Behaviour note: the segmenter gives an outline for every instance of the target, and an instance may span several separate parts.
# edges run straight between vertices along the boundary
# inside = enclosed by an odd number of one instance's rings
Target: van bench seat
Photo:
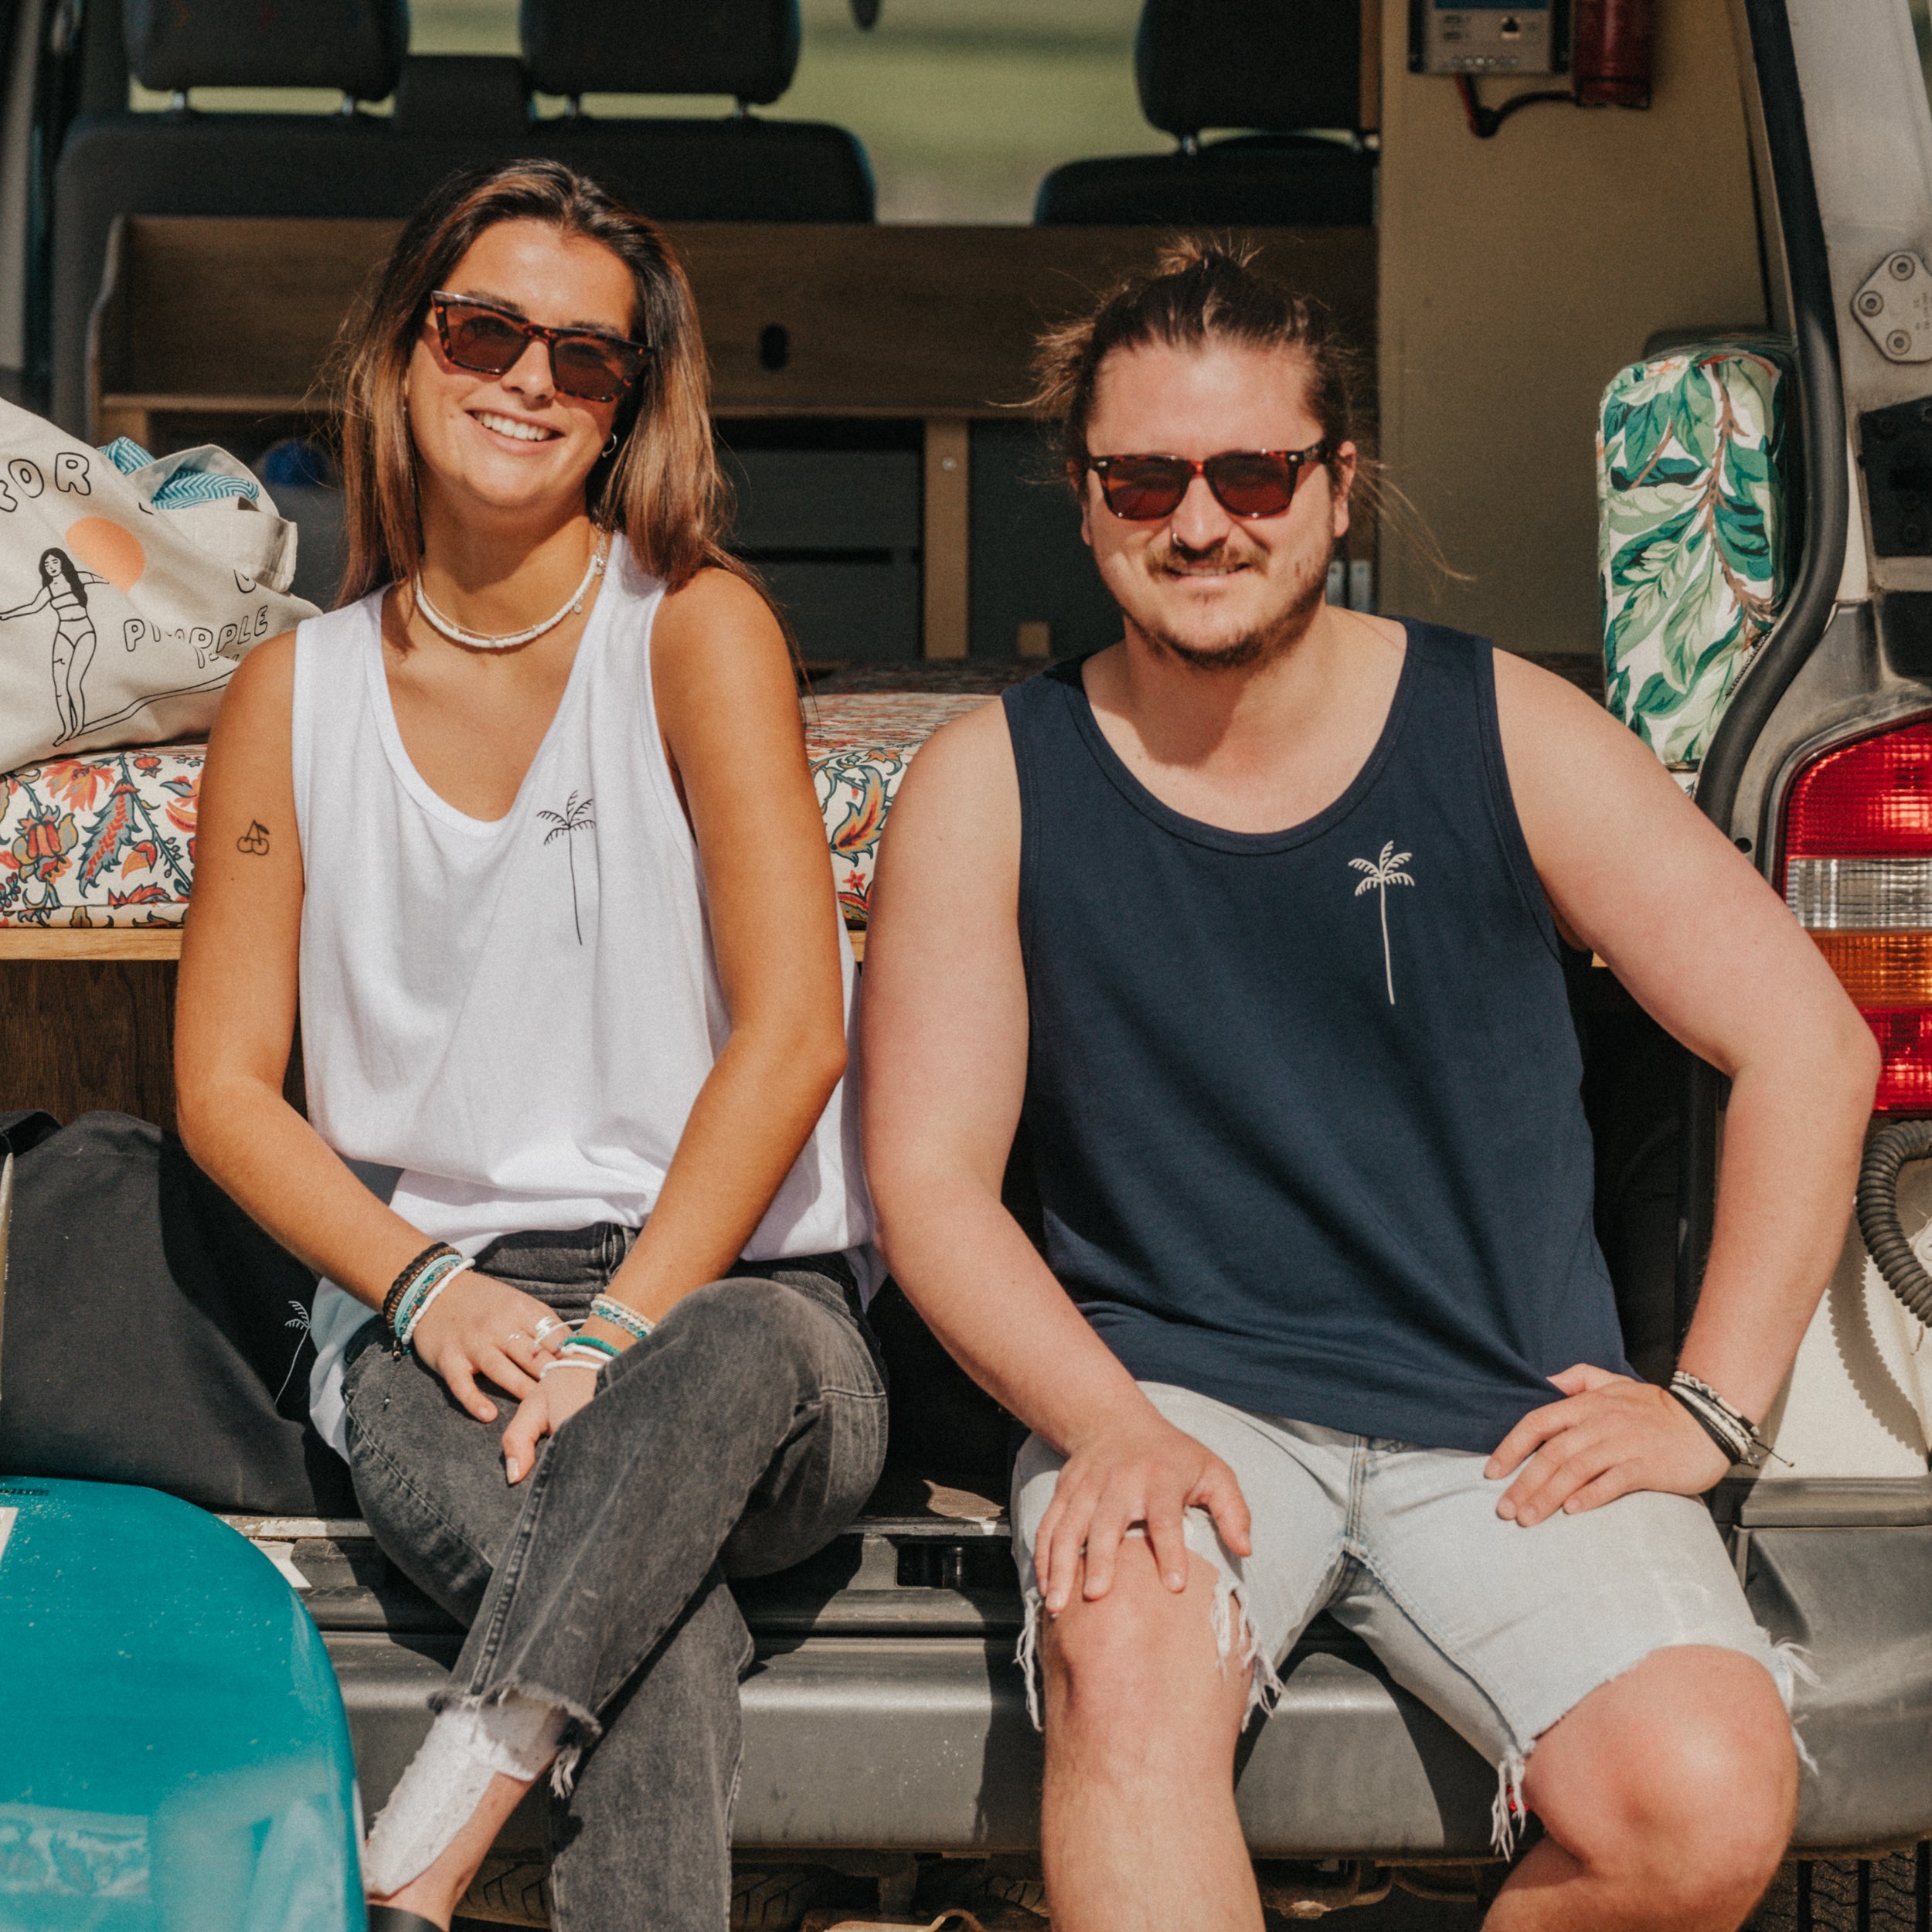
[[[191,889],[199,784],[206,746],[189,743],[132,747],[53,760],[0,775],[0,928],[178,927],[185,912]],[[827,832],[839,902],[849,927],[865,927],[877,844],[891,799],[914,751],[940,726],[989,700],[984,694],[891,692],[809,698],[803,703],[808,752]]]

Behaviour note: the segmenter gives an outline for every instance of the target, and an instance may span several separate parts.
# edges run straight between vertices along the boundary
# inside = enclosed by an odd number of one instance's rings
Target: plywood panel
[[[182,937],[182,927],[104,927],[84,928],[0,927],[0,960],[175,960],[180,956]]]
[[[927,659],[947,660],[965,658],[969,648],[970,483],[970,425],[962,418],[941,417],[928,420],[925,430],[923,557],[923,654]]]
[[[86,1111],[103,1109],[125,1112],[173,1129],[175,1111],[172,1063],[172,1015],[176,966],[166,961],[6,959],[0,963],[0,1111],[43,1107],[65,1122]]]
[[[1649,111],[1538,105],[1510,118],[1495,138],[1478,141],[1467,131],[1452,82],[1406,72],[1406,0],[1384,4],[1379,386],[1383,457],[1470,584],[1448,587],[1437,603],[1417,554],[1384,532],[1382,607],[1440,618],[1525,651],[1597,651],[1594,436],[1597,399],[1608,379],[1662,328],[1762,325],[1764,312],[1743,111],[1726,9],[1706,0],[1658,0],[1655,103]],[[1493,104],[1515,89],[1490,80],[1484,95]]]
[[[1012,409],[1027,394],[1032,346],[1042,325],[1089,305],[1098,289],[1151,258],[1160,235],[1148,230],[732,224],[682,224],[669,231],[694,285],[713,366],[716,405],[722,413],[994,414]],[[269,413],[310,393],[341,320],[396,230],[391,223],[140,217],[124,225],[117,289],[99,320],[99,396],[104,410],[153,409],[162,396],[231,397],[250,413]],[[1359,337],[1372,335],[1376,246],[1371,230],[1257,230],[1270,266],[1330,303]],[[220,328],[209,326],[209,291],[221,291]]]

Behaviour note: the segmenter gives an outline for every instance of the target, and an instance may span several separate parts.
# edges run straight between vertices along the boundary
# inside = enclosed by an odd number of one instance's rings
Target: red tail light
[[[1829,750],[1801,770],[1785,801],[1781,852],[1784,896],[1793,912],[1815,939],[1879,1039],[1884,1060],[1875,1107],[1881,1112],[1932,1113],[1932,719],[1921,719]]]

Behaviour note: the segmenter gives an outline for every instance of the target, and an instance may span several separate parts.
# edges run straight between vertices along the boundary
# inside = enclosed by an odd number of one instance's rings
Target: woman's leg
[[[523,1699],[572,1719],[555,1783],[571,1797],[559,1830],[558,1926],[589,1932],[607,1923],[716,1932],[728,1882],[729,1819],[737,1759],[737,1676],[750,1652],[741,1621],[721,1581],[721,1556],[734,1570],[770,1570],[803,1559],[852,1519],[877,1478],[886,1437],[883,1389],[869,1349],[832,1283],[802,1274],[792,1284],[738,1277],[696,1291],[652,1334],[604,1372],[597,1398],[552,1439],[539,1461],[448,1689],[436,1700],[441,1711],[485,1714]],[[440,1917],[462,1888],[443,1860],[429,1888],[407,1886],[392,1895],[410,1908]],[[664,1869],[665,1889],[641,1917],[624,1839]]]
[[[553,1924],[569,1932],[602,1932],[606,1927],[719,1932],[729,1919],[730,1812],[736,1788],[743,1736],[738,1683],[753,1655],[750,1638],[727,1584],[716,1570],[644,1665],[602,1711],[603,1733],[580,1759],[568,1803],[552,1802],[549,1825]]]
[[[68,674],[72,657],[72,643],[64,628],[56,630],[53,645],[51,669],[56,707],[60,729],[53,742],[59,744],[74,735],[80,724],[71,708],[68,692]]]
[[[84,680],[94,656],[97,638],[91,623],[84,623],[73,633],[70,658],[66,672],[66,685],[73,733],[78,735],[85,727],[86,713]]]

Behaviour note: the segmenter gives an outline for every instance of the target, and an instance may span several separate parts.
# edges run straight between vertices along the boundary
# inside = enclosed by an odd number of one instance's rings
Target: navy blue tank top
[[[1529,1410],[1560,1397],[1546,1378],[1579,1362],[1630,1374],[1593,1219],[1593,1157],[1559,939],[1513,808],[1497,723],[1491,645],[1443,628],[1409,623],[1405,662],[1379,741],[1345,794],[1313,819],[1277,834],[1223,831],[1173,811],[1141,784],[1104,738],[1075,662],[1005,692],[1023,811],[1019,921],[1031,1012],[1025,1110],[1052,1270],[1136,1379],[1183,1386],[1253,1411],[1423,1445],[1487,1453]]]

